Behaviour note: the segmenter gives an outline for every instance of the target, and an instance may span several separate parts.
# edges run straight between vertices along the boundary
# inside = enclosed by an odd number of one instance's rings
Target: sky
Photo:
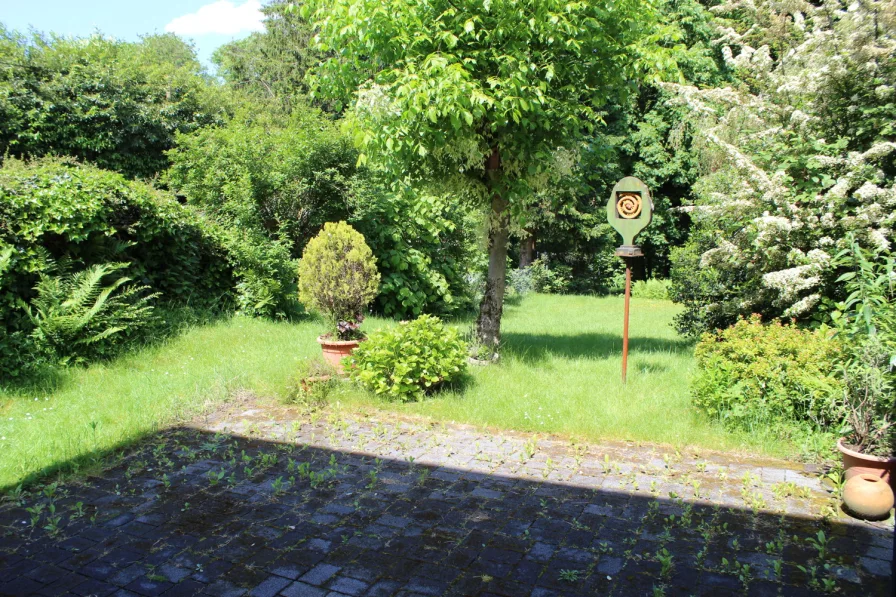
[[[98,31],[106,35],[129,41],[137,41],[142,34],[172,32],[194,42],[200,59],[211,70],[210,56],[217,47],[232,40],[245,37],[252,32],[263,29],[260,0],[6,0],[0,0],[0,20],[7,28],[23,31],[33,28],[39,31],[74,36],[86,36]]]

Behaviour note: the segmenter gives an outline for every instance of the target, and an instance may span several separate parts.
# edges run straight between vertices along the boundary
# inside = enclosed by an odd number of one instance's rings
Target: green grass
[[[116,447],[199,410],[205,405],[226,399],[239,389],[246,388],[262,394],[282,394],[299,360],[320,351],[313,338],[320,325],[312,322],[295,325],[236,317],[228,321],[195,328],[159,346],[149,348],[107,364],[95,364],[85,369],[69,369],[45,389],[0,393],[0,438],[0,482],[0,487],[13,484],[33,473],[66,464],[82,465],[90,462],[83,457]]]
[[[503,359],[498,366],[472,367],[463,386],[415,404],[386,403],[349,385],[336,398],[346,408],[378,408],[436,419],[563,435],[590,440],[627,439],[779,455],[792,451],[777,438],[730,434],[697,415],[690,406],[688,381],[693,365],[692,346],[676,336],[669,323],[677,309],[667,301],[633,300],[628,386],[620,383],[622,299],[535,295],[505,310]],[[246,389],[265,396],[284,396],[301,359],[318,355],[319,322],[281,323],[239,318],[193,328],[173,339],[109,363],[65,371],[42,388],[0,391],[0,470],[0,487],[13,486],[33,475],[89,465],[94,458]],[[368,331],[391,323],[372,318],[364,325]]]
[[[534,432],[554,433],[592,441],[603,439],[631,440],[774,455],[792,454],[792,448],[775,437],[730,433],[696,413],[690,404],[689,381],[694,365],[693,344],[679,337],[670,325],[678,307],[666,300],[633,300],[631,310],[628,384],[621,383],[623,298],[600,298],[581,296],[530,295],[518,306],[505,307],[500,366],[470,367],[468,380],[457,391],[448,391],[416,404],[385,403],[359,392],[349,392],[340,400],[449,421]]]

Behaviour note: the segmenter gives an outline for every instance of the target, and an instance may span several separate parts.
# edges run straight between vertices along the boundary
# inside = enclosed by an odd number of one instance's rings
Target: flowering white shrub
[[[771,317],[809,318],[838,293],[832,255],[842,249],[846,233],[853,233],[863,245],[878,251],[891,248],[896,217],[896,111],[896,4],[893,0],[846,2],[827,0],[820,7],[798,0],[785,3],[762,0],[739,0],[712,7],[717,17],[717,43],[727,66],[734,71],[736,84],[722,89],[701,89],[692,86],[668,85],[682,105],[689,107],[704,170],[695,188],[697,200],[689,209],[695,225],[690,242],[675,253],[672,296],[687,307],[679,320],[680,330],[691,333],[730,324],[739,316],[755,312]]]

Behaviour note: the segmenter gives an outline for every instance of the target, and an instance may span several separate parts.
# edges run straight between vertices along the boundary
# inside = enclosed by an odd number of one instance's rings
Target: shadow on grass
[[[550,355],[576,359],[580,358],[601,359],[621,355],[622,339],[620,335],[597,333],[586,333],[571,335],[559,335],[507,332],[502,335],[502,353],[532,365],[545,361]],[[629,352],[657,352],[679,354],[691,354],[694,347],[693,341],[682,339],[669,339],[634,336],[629,339]]]
[[[566,483],[475,471],[465,467],[415,463],[387,441],[375,452],[242,437],[181,427],[147,436],[102,474],[40,494],[20,495],[0,506],[0,594],[55,594],[77,586],[79,594],[107,594],[119,589],[147,595],[170,594],[317,594],[386,595],[648,595],[661,586],[666,594],[766,594],[811,595],[821,578],[834,579],[841,595],[884,595],[888,580],[882,556],[890,542],[888,530],[833,522],[825,524],[825,561],[809,538],[815,538],[820,524],[804,518],[602,488],[603,477]],[[463,451],[468,445],[442,446]]]

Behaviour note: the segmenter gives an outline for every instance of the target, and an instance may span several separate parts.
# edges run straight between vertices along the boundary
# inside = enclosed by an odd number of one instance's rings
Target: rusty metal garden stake
[[[634,244],[634,238],[652,221],[653,204],[649,191],[643,182],[633,177],[626,177],[619,181],[614,187],[607,205],[608,222],[623,236],[623,245],[618,248],[615,254],[623,259],[626,269],[623,331],[622,382],[626,384],[627,372],[631,286],[631,262],[633,258],[644,256],[641,248]]]
[[[625,296],[624,303],[623,347],[622,350],[622,383],[625,384],[627,379],[627,366],[628,354],[629,332],[630,294],[631,296],[631,266],[628,259],[624,259],[626,266]]]

